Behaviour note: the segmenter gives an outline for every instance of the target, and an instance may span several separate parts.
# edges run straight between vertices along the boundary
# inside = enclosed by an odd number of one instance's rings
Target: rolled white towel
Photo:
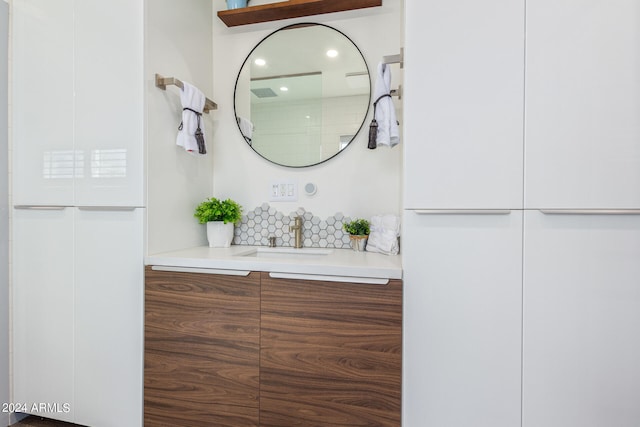
[[[383,228],[381,229],[392,231],[396,233],[396,237],[399,236],[400,230],[400,219],[397,215],[388,214],[378,217],[380,219],[376,219],[377,223],[379,220],[380,224],[375,226]]]
[[[375,119],[377,123],[377,135],[376,140],[377,146],[384,146],[393,147],[400,142],[399,135],[399,128],[396,116],[395,108],[391,96],[382,96],[391,93],[391,69],[387,64],[381,63],[378,66],[378,73],[374,91],[374,100],[379,100],[375,112]]]
[[[372,252],[377,252],[389,255],[396,255],[399,251],[399,247],[397,235],[394,232],[386,230],[388,231],[380,231],[374,232],[372,231],[367,242],[366,250]]]
[[[375,252],[391,255],[395,255],[399,253],[399,244],[398,237],[400,234],[400,218],[395,215],[390,214],[386,215],[375,216],[371,218],[370,234],[367,242],[366,251]]]
[[[181,103],[183,108],[181,124],[179,128],[176,140],[176,144],[182,147],[191,154],[198,154],[202,155],[206,154],[206,146],[204,142],[204,124],[201,117],[204,107],[206,98],[203,92],[194,86],[186,82],[183,82],[183,88],[180,93]],[[198,139],[196,133],[198,129],[201,133],[202,141],[202,147],[198,143]]]

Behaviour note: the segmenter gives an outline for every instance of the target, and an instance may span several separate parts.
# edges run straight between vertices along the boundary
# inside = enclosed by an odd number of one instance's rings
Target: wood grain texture
[[[260,274],[254,272],[247,277],[153,271],[147,266],[145,284],[145,427],[166,426],[225,426],[234,427],[258,425],[259,373]]]
[[[387,285],[378,285],[275,279],[269,277],[268,273],[261,273],[261,292],[260,425],[276,427],[291,426],[389,426],[400,427],[401,403],[402,293],[402,282],[394,279]]]
[[[229,27],[264,22],[329,13],[380,6],[382,5],[382,0],[291,0],[243,8],[218,11],[218,17]]]

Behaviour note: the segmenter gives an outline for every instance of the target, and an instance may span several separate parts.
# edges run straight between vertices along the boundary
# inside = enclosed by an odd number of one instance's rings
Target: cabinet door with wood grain
[[[260,425],[276,427],[289,426],[350,426],[400,426],[401,388],[402,305],[402,282],[394,279],[383,285],[280,279],[270,277],[269,273],[262,273],[260,381]]]
[[[164,426],[194,427],[199,426],[237,427],[258,425],[259,367],[260,273],[252,273],[246,276],[220,275],[186,272],[155,271],[146,267],[145,336],[144,423],[145,427]]]

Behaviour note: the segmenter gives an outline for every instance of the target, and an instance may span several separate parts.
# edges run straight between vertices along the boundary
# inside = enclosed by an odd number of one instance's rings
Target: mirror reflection
[[[367,65],[357,46],[341,32],[323,24],[297,24],[280,29],[268,36],[255,47],[245,61],[239,73],[235,90],[235,110],[238,127],[244,139],[256,152],[269,161],[283,166],[298,167],[311,166],[325,161],[336,155],[350,143],[363,125],[369,108],[371,87]]]

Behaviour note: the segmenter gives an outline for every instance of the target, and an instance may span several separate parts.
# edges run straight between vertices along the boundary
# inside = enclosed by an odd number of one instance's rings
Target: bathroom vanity
[[[145,426],[171,425],[194,426],[268,426],[299,425],[348,426],[361,425],[400,426],[401,396],[402,302],[401,257],[339,249],[304,249],[233,246],[229,248],[197,248],[152,256],[146,258],[145,359]]]

